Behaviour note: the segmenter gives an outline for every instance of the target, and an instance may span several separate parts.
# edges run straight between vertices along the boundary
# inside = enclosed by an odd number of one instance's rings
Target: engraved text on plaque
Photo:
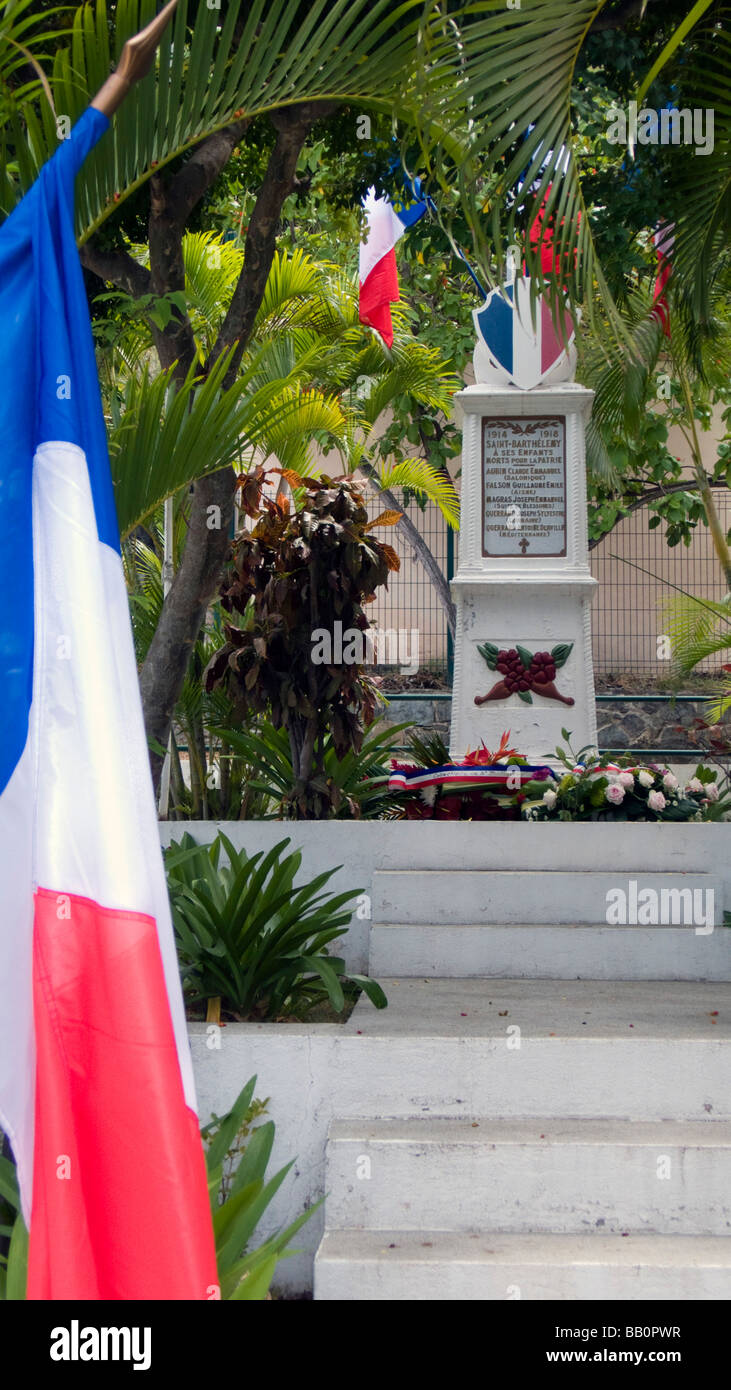
[[[564,416],[483,418],[483,554],[490,556],[562,556],[566,554],[566,476]]]

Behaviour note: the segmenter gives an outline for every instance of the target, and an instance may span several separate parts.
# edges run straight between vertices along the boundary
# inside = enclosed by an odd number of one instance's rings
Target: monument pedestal
[[[451,585],[457,611],[450,756],[456,762],[482,742],[494,751],[504,730],[510,729],[510,743],[533,762],[550,762],[563,727],[571,731],[574,749],[597,741],[591,641],[590,608],[597,583],[589,571],[584,433],[594,394],[582,385],[567,382],[524,391],[514,386],[474,385],[456,395],[464,413],[459,567]]]

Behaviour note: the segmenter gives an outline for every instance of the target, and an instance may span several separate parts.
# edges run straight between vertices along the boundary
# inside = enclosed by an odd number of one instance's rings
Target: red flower
[[[503,732],[498,749],[493,753],[487,749],[483,740],[479,748],[473,751],[468,750],[463,760],[465,766],[481,766],[497,763],[511,756],[519,756],[517,749],[507,747],[510,734],[510,730]]]

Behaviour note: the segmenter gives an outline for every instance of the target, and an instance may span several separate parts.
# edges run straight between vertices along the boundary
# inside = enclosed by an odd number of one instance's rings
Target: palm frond
[[[300,0],[228,0],[223,13],[218,7],[196,5],[194,24],[189,16],[187,0],[183,0],[162,40],[153,72],[134,88],[116,115],[113,126],[87,161],[77,183],[77,235],[83,244],[119,204],[134,193],[154,172],[180,157],[208,135],[229,125],[234,119],[258,116],[295,102],[327,100],[360,101],[392,108],[404,101],[415,65],[417,29],[423,0],[407,0],[395,6],[387,0],[313,0],[304,19]],[[71,43],[55,52],[51,85],[57,110],[75,121],[105,80],[126,39],[155,16],[155,0],[118,0],[114,7],[99,0],[80,7],[74,17]],[[46,103],[38,110],[28,102],[8,117],[0,191],[1,209],[7,214],[26,191],[59,143],[54,119]]]
[[[438,470],[425,460],[418,458],[407,458],[392,465],[383,465],[378,471],[378,481],[382,489],[392,490],[399,487],[424,494],[429,500],[436,504],[450,526],[454,529],[459,529],[459,498],[452,483],[442,471]]]
[[[382,368],[372,390],[363,403],[363,413],[369,424],[374,424],[383,412],[397,396],[408,395],[417,403],[432,411],[442,411],[448,414],[452,395],[459,385],[458,377],[448,372],[445,364],[436,350],[416,340],[408,333],[398,340],[395,336],[392,354],[393,365],[385,374]]]
[[[731,90],[729,86],[729,72],[731,65],[731,6],[716,4],[694,34],[695,48],[682,67],[682,106],[711,113],[713,121],[713,146],[700,156],[693,146],[680,146],[675,153],[679,176],[671,189],[667,216],[675,219],[676,237],[673,258],[673,276],[689,296],[695,320],[703,325],[711,316],[710,295],[714,278],[722,267],[728,272],[731,234]]]
[[[442,218],[448,223],[456,206],[467,220],[477,260],[487,283],[503,282],[506,247],[517,242],[523,249],[534,297],[543,290],[556,312],[565,287],[572,305],[583,305],[589,320],[631,354],[632,344],[605,277],[593,235],[592,220],[581,184],[579,153],[572,111],[572,82],[582,44],[608,0],[542,0],[509,9],[490,0],[478,0],[458,8],[431,6],[423,26],[425,64],[452,71],[452,81],[435,83],[427,76],[420,117],[424,146],[421,154],[432,182],[444,191]],[[681,151],[688,180],[674,179],[669,195],[675,205],[662,211],[677,220],[675,256],[679,274],[692,278],[698,305],[703,305],[703,283],[729,231],[729,149],[728,26],[723,30],[729,7],[715,0],[707,15],[686,34],[682,20],[677,29],[684,42],[673,47],[671,72],[678,105],[715,109],[717,134],[714,153],[699,159],[691,146]],[[541,245],[527,236],[540,211],[544,225],[552,218],[554,248],[562,271],[547,278],[541,268]]]
[[[544,286],[553,301],[561,295],[558,277],[545,278],[541,271],[541,245],[531,246],[527,234],[544,202],[544,220],[555,217],[554,245],[563,267],[571,302],[592,304],[597,283],[606,315],[613,321],[616,310],[599,265],[578,171],[571,120],[571,88],[575,64],[585,35],[606,0],[556,0],[508,10],[484,0],[446,16],[434,6],[423,28],[427,61],[453,70],[452,86],[425,93],[422,109],[425,155],[432,175],[448,195],[457,188],[460,209],[467,218],[483,276],[489,281],[495,255],[504,271],[504,247],[517,241],[524,249],[534,295]],[[432,150],[431,121],[447,129],[460,149],[459,158],[444,154],[444,142]],[[475,192],[486,168],[496,172],[489,208],[476,205]]]
[[[663,611],[664,630],[669,635],[674,666],[679,674],[687,674],[707,658],[731,650],[731,602],[700,598],[687,594],[680,594],[668,602]]]

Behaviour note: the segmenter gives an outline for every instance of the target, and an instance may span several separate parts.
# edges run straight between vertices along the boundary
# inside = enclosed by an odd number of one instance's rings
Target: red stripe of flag
[[[40,889],[35,896],[34,993],[37,1045],[34,1178],[27,1295],[29,1299],[112,1300],[133,1296],[145,1300],[197,1300],[216,1297],[218,1287],[204,1159],[197,1119],[185,1103],[155,921],[144,914],[107,909],[87,899]]]
[[[392,347],[394,337],[390,305],[400,300],[395,250],[391,249],[372,269],[360,288],[359,318],[362,323],[377,330],[388,347]]]

